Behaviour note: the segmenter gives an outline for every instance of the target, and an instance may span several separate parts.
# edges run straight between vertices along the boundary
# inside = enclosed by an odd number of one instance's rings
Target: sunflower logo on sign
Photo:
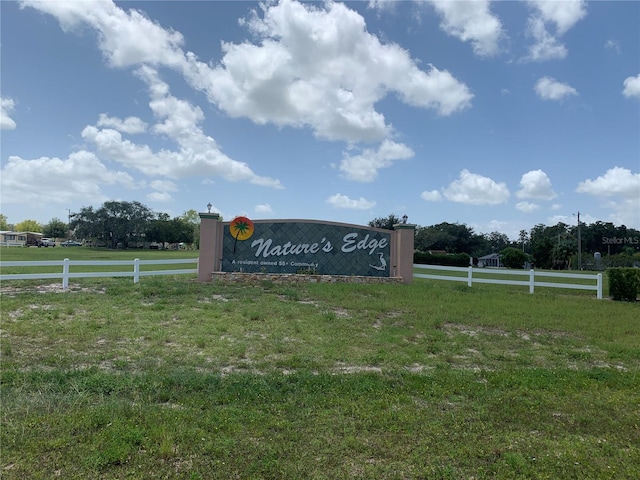
[[[233,219],[230,224],[230,232],[234,240],[235,238],[233,251],[235,254],[237,241],[239,240],[243,241],[249,239],[253,235],[254,231],[254,226],[251,220],[244,216],[240,216]]]

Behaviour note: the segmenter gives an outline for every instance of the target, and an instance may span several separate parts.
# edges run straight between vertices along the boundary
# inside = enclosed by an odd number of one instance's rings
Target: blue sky
[[[1,210],[12,224],[30,218],[42,223],[108,200],[139,201],[156,211],[176,216],[190,209],[205,211],[208,202],[225,217],[320,219],[359,224],[393,213],[423,227],[443,222],[465,223],[479,233],[501,232],[514,239],[537,224],[575,223],[578,211],[585,222],[603,221],[640,229],[640,2],[527,1],[519,2],[461,1],[283,2],[90,2],[27,2],[1,2]]]

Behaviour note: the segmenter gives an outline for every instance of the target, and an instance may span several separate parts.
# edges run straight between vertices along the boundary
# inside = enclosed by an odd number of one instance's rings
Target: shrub
[[[416,251],[414,254],[414,263],[419,264],[423,264],[447,266],[452,266],[465,267],[469,266],[470,256],[464,253],[458,254],[449,254],[445,255],[439,254],[432,254],[425,252]]]
[[[609,276],[609,294],[613,300],[635,301],[640,287],[640,270],[635,268],[611,268],[607,271]]]
[[[510,247],[506,247],[502,252],[502,261],[505,266],[509,268],[518,269],[522,269],[527,259],[527,255],[518,248]]]

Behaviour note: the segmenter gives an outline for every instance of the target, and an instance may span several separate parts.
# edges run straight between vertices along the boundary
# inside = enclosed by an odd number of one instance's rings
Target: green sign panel
[[[250,227],[240,231],[233,222],[224,225],[222,271],[231,272],[304,273],[390,277],[390,248],[392,232],[356,226],[305,221],[283,222],[271,221],[267,222],[255,221]],[[243,239],[249,229],[254,230],[250,237]],[[243,228],[243,222],[238,223]]]

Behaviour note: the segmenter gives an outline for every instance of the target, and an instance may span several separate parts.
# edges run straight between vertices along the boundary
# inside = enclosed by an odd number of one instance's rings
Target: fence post
[[[137,258],[135,258],[134,261],[134,274],[133,279],[134,277],[134,283],[138,283],[139,282],[140,264],[139,265],[140,260]]]
[[[63,261],[63,280],[62,284],[63,290],[67,290],[68,289],[69,279],[69,260],[70,259],[66,258]]]
[[[472,282],[473,268],[474,267],[470,266],[468,268],[468,286],[470,287],[472,286]]]
[[[530,269],[529,276],[529,293],[531,294],[535,293],[534,292],[535,274],[534,269]]]
[[[602,293],[603,286],[602,277],[602,273],[598,273],[597,276],[597,299],[601,300],[603,292]]]

